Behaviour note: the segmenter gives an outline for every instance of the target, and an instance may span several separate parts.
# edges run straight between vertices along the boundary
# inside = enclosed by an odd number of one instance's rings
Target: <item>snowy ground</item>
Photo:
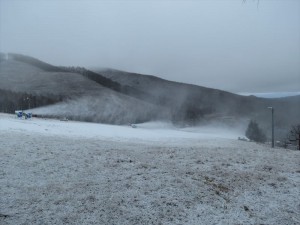
[[[129,127],[42,119],[20,120],[11,115],[0,113],[0,224],[148,224],[284,224],[288,225],[300,224],[300,152],[280,149],[272,149],[266,146],[248,142],[238,141],[237,137],[242,135],[237,131],[228,131],[218,128],[210,128],[178,129],[169,124],[153,123],[137,125],[136,129]]]

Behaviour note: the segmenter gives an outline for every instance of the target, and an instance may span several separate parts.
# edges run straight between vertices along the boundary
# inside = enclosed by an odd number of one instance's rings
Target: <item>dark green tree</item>
[[[246,131],[246,134],[245,134],[248,139],[257,142],[264,143],[266,140],[266,136],[255,121],[251,120]]]

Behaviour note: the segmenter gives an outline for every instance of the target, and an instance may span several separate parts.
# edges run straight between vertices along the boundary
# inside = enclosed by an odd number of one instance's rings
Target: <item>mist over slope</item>
[[[110,91],[98,93],[97,95],[87,95],[56,104],[30,110],[32,112],[39,115],[44,115],[64,118],[65,117],[69,119],[82,121],[97,122],[113,124],[124,124],[137,123],[153,120],[161,120],[167,118],[166,114],[159,110],[160,108],[145,102],[143,102],[137,99],[129,97]]]
[[[121,84],[130,86],[136,89],[141,90],[154,96],[160,104],[169,106],[175,114],[172,114],[173,118],[194,123],[202,123],[214,121],[230,124],[240,122],[239,119],[253,119],[259,122],[261,127],[270,135],[270,125],[271,127],[270,110],[266,108],[270,106],[275,107],[275,125],[277,128],[277,135],[280,136],[284,135],[291,125],[299,123],[300,107],[300,96],[297,96],[273,99],[260,98],[253,96],[243,96],[220,90],[193,85],[169,81],[150,75],[145,75],[127,72],[111,69],[94,69],[99,73]]]
[[[217,122],[233,126],[240,123],[245,123],[250,119],[257,120],[265,131],[270,131],[270,112],[266,107],[271,106],[275,108],[275,124],[278,131],[283,133],[287,131],[291,125],[299,123],[300,107],[300,96],[275,99],[267,99],[250,96],[243,96],[220,90],[193,85],[169,81],[153,76],[131,73],[110,69],[96,69],[92,71],[81,67],[59,67],[51,65],[31,57],[18,54],[1,54],[0,61],[0,92],[1,112],[13,112],[17,109],[35,108],[30,110],[38,115],[57,117],[67,117],[71,119],[96,122],[121,124],[143,122],[154,120],[164,120],[181,125],[201,125],[213,122]]]
[[[7,58],[3,57],[0,63],[0,77],[2,81],[0,84],[0,91],[1,111],[6,112],[14,112],[15,110],[26,109],[35,107],[29,111],[39,115],[54,117],[67,117],[71,119],[97,122],[112,123],[131,123],[149,121],[149,119],[162,119],[164,115],[162,108],[121,93],[114,90],[110,86],[106,87],[95,81],[79,73],[70,72],[66,69],[49,65],[33,58],[25,56],[13,54],[9,54]],[[104,77],[103,81],[110,80]]]

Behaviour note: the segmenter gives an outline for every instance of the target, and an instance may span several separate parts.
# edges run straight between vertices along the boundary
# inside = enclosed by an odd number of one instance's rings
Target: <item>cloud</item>
[[[258,9],[255,2],[244,4],[238,1],[145,1],[141,2],[135,1],[11,1],[0,0],[0,50],[6,52],[16,52],[30,55],[56,65],[69,65],[93,67],[108,67],[135,72],[156,75],[166,79],[222,89],[235,92],[247,92],[298,91],[300,87],[300,9],[300,1],[262,1]]]

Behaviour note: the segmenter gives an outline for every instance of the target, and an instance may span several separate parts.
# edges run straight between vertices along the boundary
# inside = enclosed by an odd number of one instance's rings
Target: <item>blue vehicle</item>
[[[21,119],[23,118],[23,115],[25,119],[33,118],[32,117],[32,113],[28,113],[21,111],[17,110],[19,111],[15,111],[16,116]]]
[[[18,118],[22,118],[23,114],[23,112],[21,111],[15,111],[15,113]]]
[[[32,117],[32,113],[23,113],[25,117],[25,119],[33,118]]]

